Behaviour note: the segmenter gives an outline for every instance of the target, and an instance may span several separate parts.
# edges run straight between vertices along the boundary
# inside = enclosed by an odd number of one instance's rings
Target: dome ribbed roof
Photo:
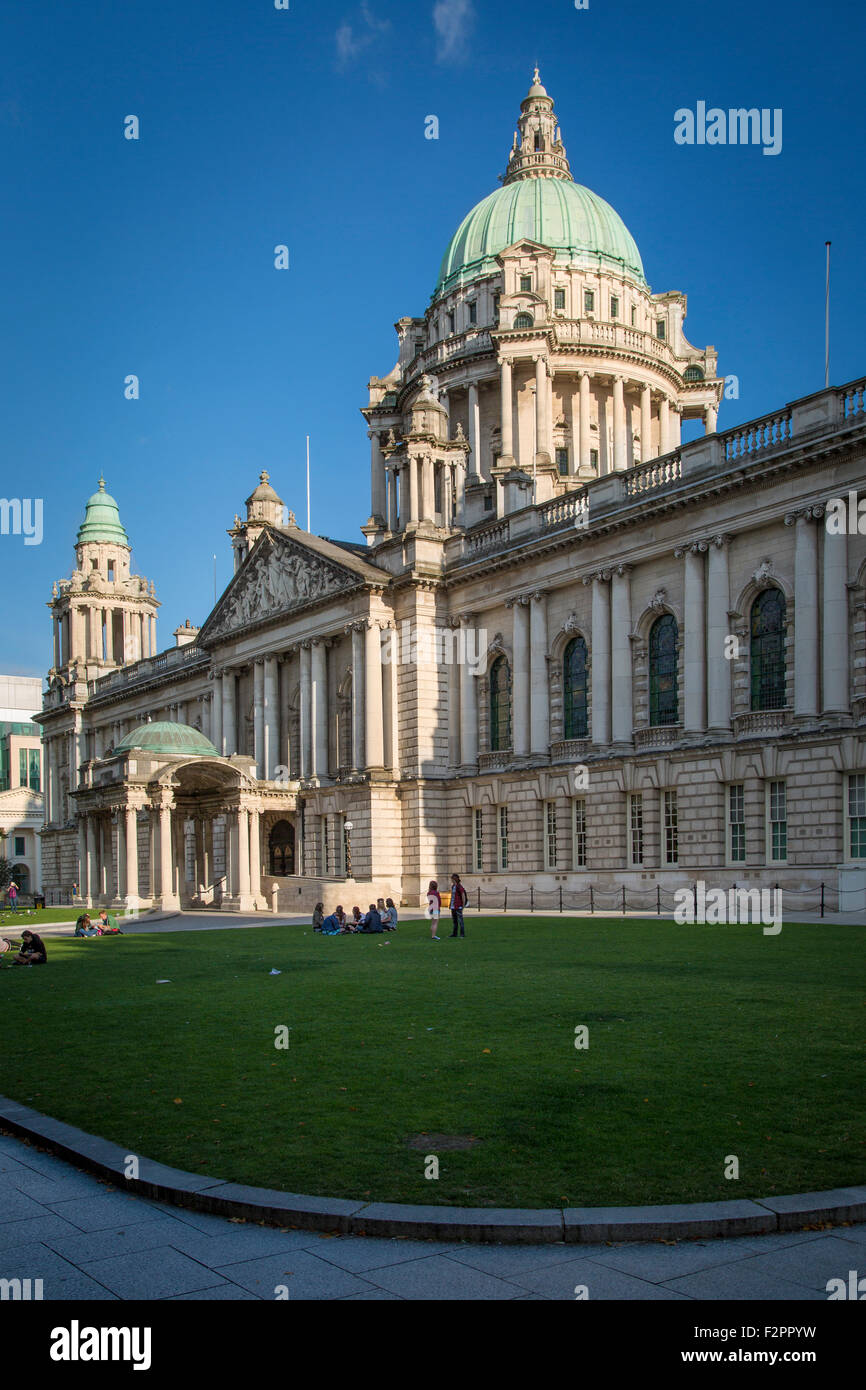
[[[86,542],[106,542],[118,544],[130,548],[128,537],[120,520],[118,504],[114,498],[106,492],[104,479],[100,477],[98,490],[88,500],[84,519],[77,534],[76,545]]]
[[[638,247],[619,215],[605,200],[585,187],[563,178],[531,177],[507,184],[489,195],[468,213],[454,234],[443,259],[434,297],[497,270],[496,257],[515,241],[530,240],[558,252],[556,262],[580,267],[609,269],[647,285]]]
[[[165,721],[158,721],[141,725],[125,736],[115,748],[115,752],[124,752],[134,750],[188,757],[220,757],[213,744],[199,731],[187,725]]]

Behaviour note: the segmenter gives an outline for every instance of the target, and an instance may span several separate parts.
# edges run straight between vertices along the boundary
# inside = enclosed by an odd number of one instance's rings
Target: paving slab
[[[229,1283],[225,1283],[208,1289],[177,1295],[166,1301],[262,1301],[257,1295],[237,1285]]]
[[[578,1254],[573,1245],[566,1244],[537,1246],[503,1245],[466,1244],[451,1247],[449,1254],[452,1259],[501,1278],[509,1279],[521,1273],[574,1261]],[[581,1257],[606,1249],[605,1245],[581,1247]]]
[[[82,1266],[83,1271],[125,1300],[148,1300],[168,1298],[178,1294],[201,1291],[222,1283],[222,1277],[195,1261],[167,1246],[91,1262],[85,1262]]]
[[[853,1186],[834,1190],[761,1199],[761,1204],[777,1215],[779,1229],[788,1229],[816,1222],[835,1222],[841,1220],[866,1221],[866,1186]]]
[[[106,1259],[170,1245],[177,1249],[175,1227],[190,1230],[157,1212],[158,1219],[134,1223],[127,1226],[84,1233],[70,1225],[67,1232],[55,1235],[47,1234],[41,1237],[43,1242],[63,1257],[76,1264]]]
[[[250,1225],[234,1226],[225,1221],[223,1232],[207,1233],[175,1221],[167,1240],[173,1248],[197,1260],[209,1268],[217,1268],[225,1265],[310,1247],[311,1234],[305,1231],[281,1231]]]
[[[324,1260],[352,1272],[361,1274],[369,1270],[405,1263],[414,1259],[452,1252],[454,1247],[446,1243],[438,1243],[407,1239],[399,1239],[348,1237],[340,1237],[313,1245],[307,1244],[306,1248]]]
[[[445,1256],[433,1255],[425,1258],[367,1271],[365,1278],[376,1285],[405,1299],[420,1300],[444,1300],[499,1301],[514,1299],[522,1291],[511,1284]]]
[[[56,1203],[47,1204],[47,1208],[84,1231],[96,1231],[117,1228],[132,1224],[153,1220],[153,1210],[146,1201],[124,1194],[108,1194],[64,1200]]]
[[[39,1202],[20,1191],[10,1183],[0,1180],[0,1227],[5,1224],[28,1218],[34,1218],[45,1215],[45,1208]]]
[[[275,1290],[282,1285],[288,1288],[290,1300],[334,1299],[369,1290],[371,1284],[307,1252],[299,1250],[221,1267],[220,1272],[224,1278],[245,1288],[267,1301],[276,1300]]]
[[[827,1281],[840,1277],[847,1282],[849,1270],[857,1265],[858,1247],[852,1242],[839,1239],[835,1234],[829,1234],[821,1239],[801,1244],[766,1255],[755,1254],[746,1264],[747,1271],[785,1279],[809,1289],[819,1290],[827,1298]]]
[[[569,1263],[563,1263],[514,1275],[513,1282],[526,1291],[540,1294],[547,1299],[578,1300],[578,1289],[586,1288],[587,1295],[580,1294],[581,1302],[586,1296],[590,1302],[599,1300],[668,1301],[682,1299],[684,1295],[675,1290],[641,1279],[586,1258],[579,1258]]]
[[[44,1213],[39,1216],[11,1222],[0,1225],[0,1253],[17,1245],[33,1243],[42,1243],[49,1244],[53,1238],[60,1238],[66,1235],[80,1235],[79,1229],[53,1213]]]
[[[702,1301],[712,1300],[735,1301],[809,1301],[825,1299],[826,1295],[787,1280],[750,1267],[749,1262],[739,1262],[715,1267],[687,1276],[674,1279],[659,1287],[669,1289],[689,1298]]]

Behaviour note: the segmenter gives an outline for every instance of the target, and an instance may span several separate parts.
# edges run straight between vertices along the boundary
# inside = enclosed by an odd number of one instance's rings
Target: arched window
[[[511,699],[510,670],[506,657],[500,656],[494,662],[490,670],[490,751],[502,751],[511,749]]]
[[[587,653],[586,642],[581,635],[571,640],[566,647],[563,658],[563,707],[564,711],[563,734],[565,739],[586,738],[588,730],[587,709]]]
[[[513,327],[516,329],[531,329],[534,325],[533,317],[530,313],[524,312],[520,312],[515,318]]]
[[[751,663],[751,710],[780,710],[785,707],[785,650],[786,602],[783,592],[776,588],[768,588],[760,593],[752,605],[750,629],[751,633],[750,659]]]
[[[650,726],[672,725],[678,723],[678,626],[672,615],[666,614],[655,621],[650,631],[649,644],[650,710]]]
[[[699,382],[704,380],[704,372],[700,367],[693,365],[686,368],[684,374],[684,380],[691,382]]]
[[[281,820],[274,825],[269,835],[269,860],[271,876],[280,877],[293,875],[295,871],[295,830],[293,824],[285,820]]]
[[[30,875],[28,867],[21,862],[13,866],[11,879],[18,887],[20,895],[29,895],[30,891]]]

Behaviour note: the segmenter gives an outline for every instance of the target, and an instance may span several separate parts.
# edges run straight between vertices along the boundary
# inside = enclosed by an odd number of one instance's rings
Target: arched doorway
[[[283,877],[295,874],[295,827],[290,821],[280,820],[272,827],[269,837],[269,857],[270,875],[274,877]]]

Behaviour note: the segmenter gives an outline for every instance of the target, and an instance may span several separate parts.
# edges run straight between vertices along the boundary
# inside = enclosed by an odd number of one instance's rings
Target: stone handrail
[[[839,391],[839,415],[842,420],[846,421],[862,415],[866,412],[866,378],[856,382],[851,383]]]
[[[586,524],[589,511],[589,496],[584,488],[581,492],[566,493],[539,507],[539,518],[542,529],[549,528],[567,522],[578,525]]]
[[[790,406],[782,410],[724,433],[719,436],[724,451],[724,459],[730,463],[742,459],[753,457],[756,453],[779,447],[788,444],[792,437],[792,412]]]
[[[641,464],[623,473],[622,475],[626,497],[630,498],[642,495],[657,488],[667,486],[680,480],[682,476],[682,462],[679,450]]]
[[[510,526],[507,518],[493,524],[482,531],[468,534],[466,538],[466,551],[469,557],[475,557],[506,543],[509,537]]]
[[[123,667],[88,682],[89,693],[93,696],[107,693],[116,688],[136,683],[154,676],[189,665],[209,664],[209,654],[194,646],[187,646],[180,648],[170,649],[153,657],[144,658],[128,666]]]

